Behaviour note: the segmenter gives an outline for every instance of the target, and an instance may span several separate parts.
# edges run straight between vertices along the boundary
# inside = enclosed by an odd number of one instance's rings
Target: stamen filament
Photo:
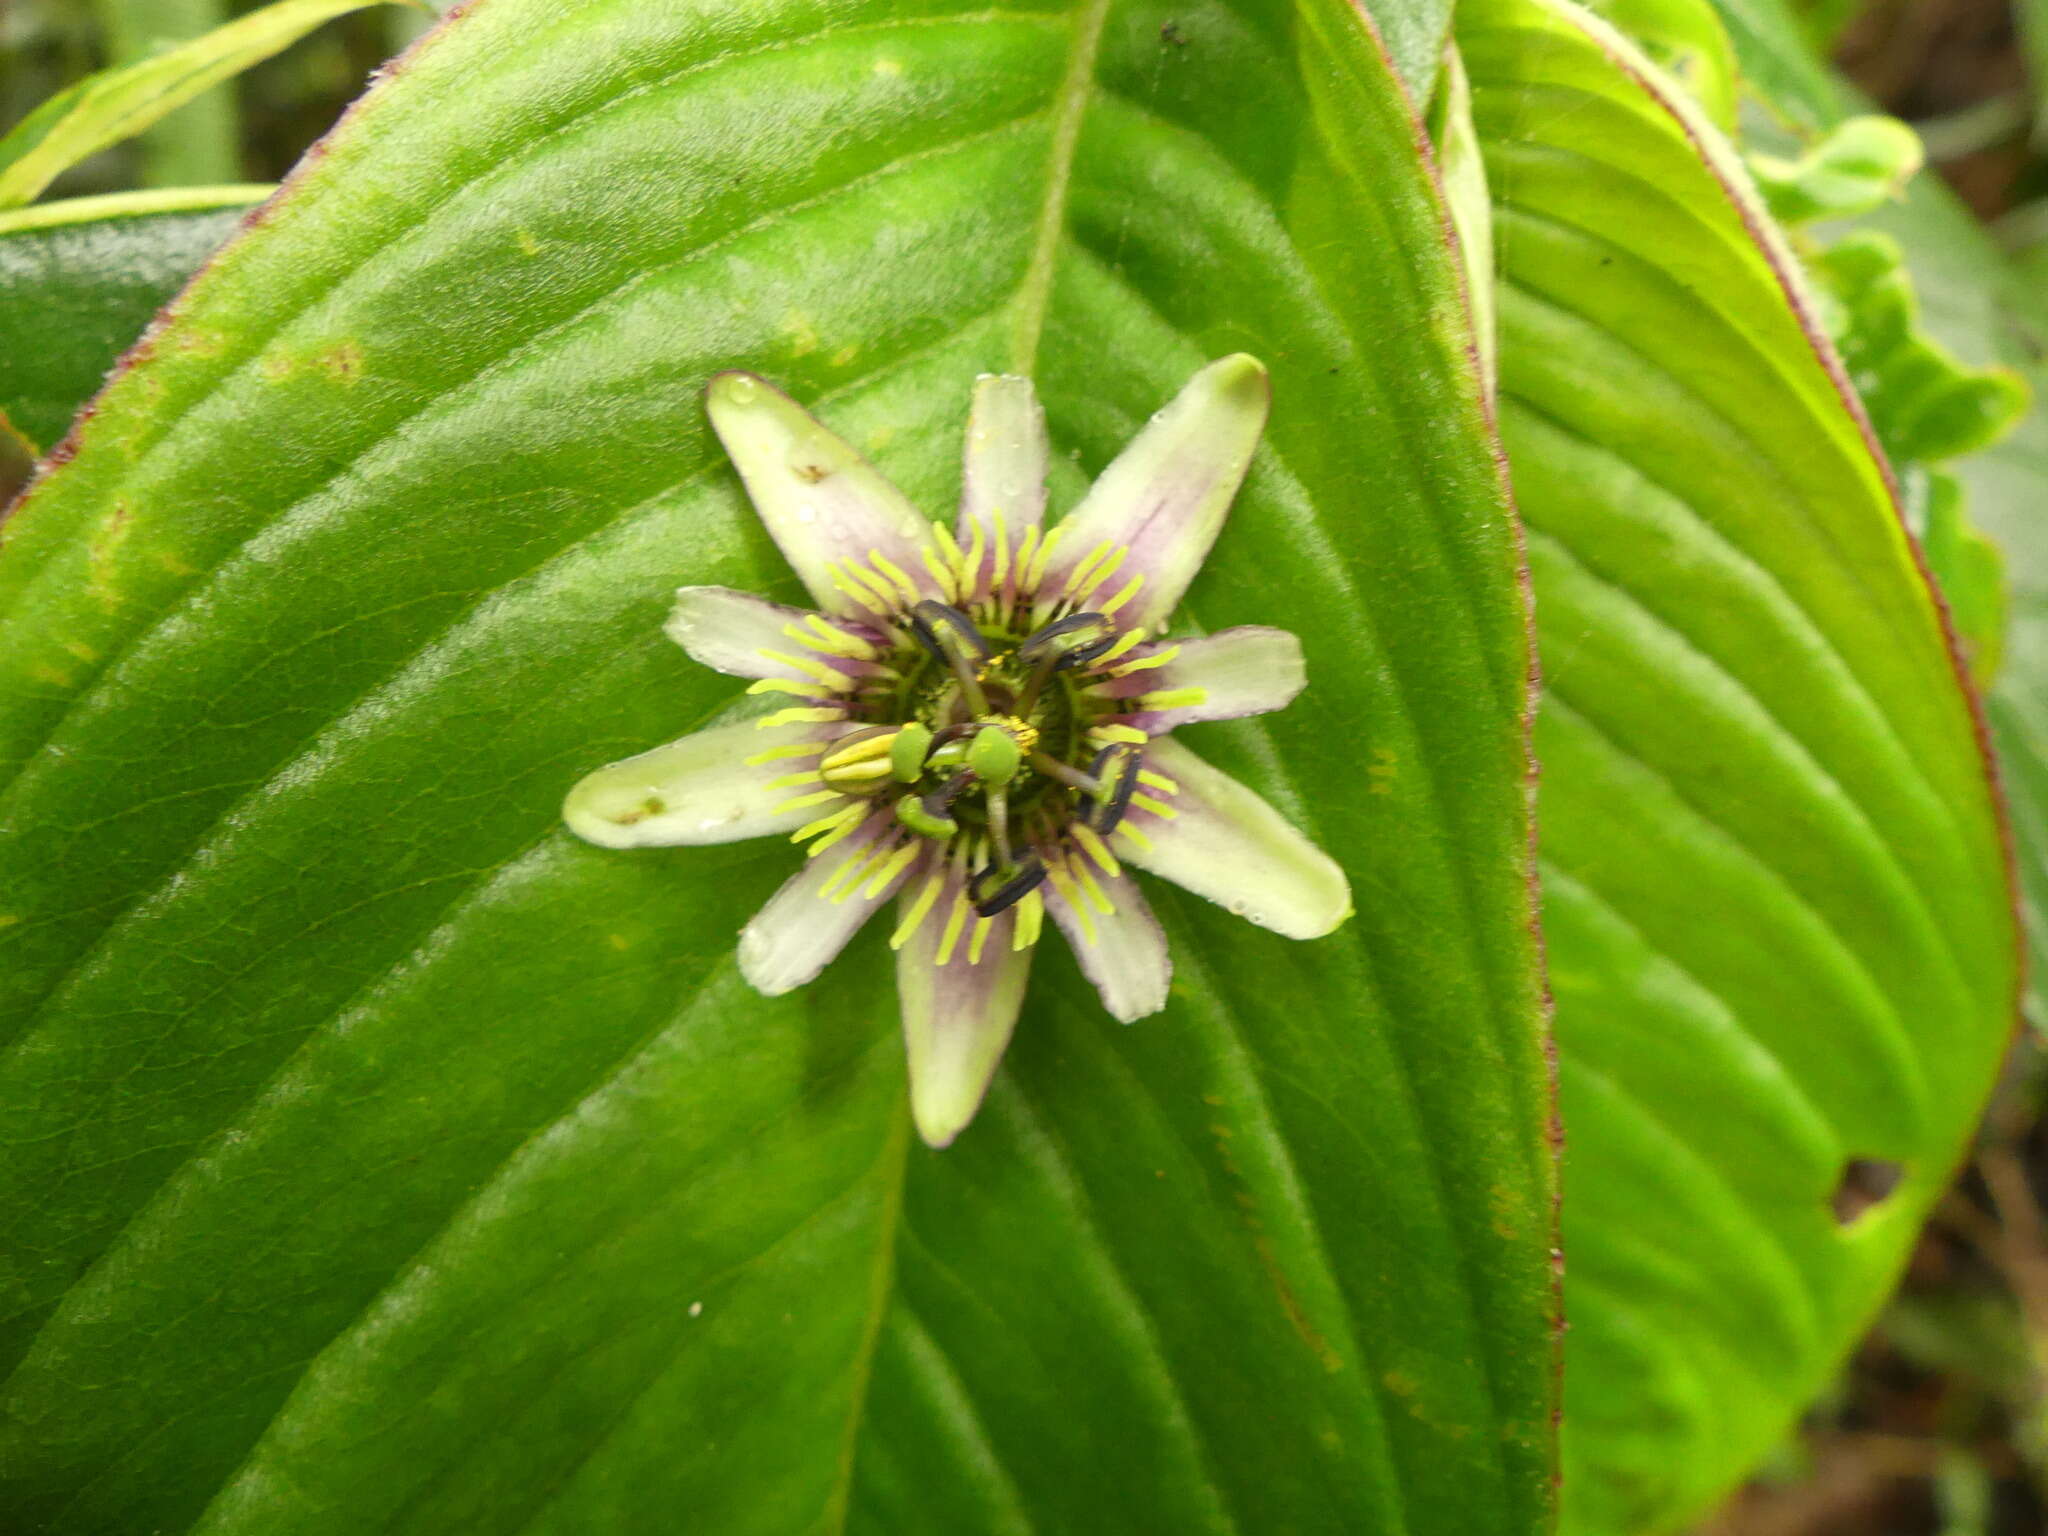
[[[1030,764],[1040,773],[1070,787],[1092,796],[1100,795],[1104,789],[1100,780],[1052,757],[1043,751],[1033,751],[1029,757]]]

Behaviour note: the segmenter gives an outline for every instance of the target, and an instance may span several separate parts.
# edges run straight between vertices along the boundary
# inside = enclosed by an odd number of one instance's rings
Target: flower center
[[[828,786],[849,795],[893,801],[897,819],[913,833],[961,847],[975,871],[973,901],[985,916],[1005,909],[1045,879],[1044,865],[1032,846],[1055,840],[1078,823],[1106,835],[1121,818],[1135,784],[1140,754],[1129,742],[1094,750],[1087,729],[1101,709],[1076,683],[1077,672],[1116,644],[1120,635],[1111,617],[1095,611],[1070,614],[1024,634],[983,627],[951,605],[929,600],[917,603],[903,618],[910,637],[893,659],[898,685],[870,699],[871,723],[843,735],[822,757],[819,770]]]

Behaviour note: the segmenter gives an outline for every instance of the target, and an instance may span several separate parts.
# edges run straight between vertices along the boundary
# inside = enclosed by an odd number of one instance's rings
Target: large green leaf
[[[1695,1515],[1772,1445],[1836,1366],[1893,1280],[1918,1224],[1955,1165],[2010,1029],[2016,961],[1997,817],[1958,667],[1866,430],[1806,309],[1801,286],[1724,141],[1611,31],[1559,0],[1472,0],[1459,28],[1497,212],[1502,424],[1529,537],[1546,684],[1539,726],[1546,930],[1557,1002],[1567,1162],[1566,1529],[1580,1536],[1638,1536]],[[1847,1223],[1832,1211],[1839,1188],[1880,1189],[1896,1164],[1897,1188]]]
[[[801,0],[489,0],[428,41],[198,282],[15,517],[0,564],[0,922],[4,1492],[16,1529],[63,1531],[1173,1531],[1538,1532],[1550,1505],[1554,1305],[1550,1112],[1530,919],[1523,715],[1528,662],[1513,543],[1440,204],[1405,96],[1343,0],[1000,9]],[[795,595],[702,421],[706,374],[739,363],[779,376],[934,509],[950,504],[970,380],[994,366],[1034,371],[1050,406],[1062,504],[1202,359],[1241,347],[1272,362],[1277,402],[1266,448],[1190,608],[1203,624],[1276,621],[1307,637],[1308,699],[1266,724],[1198,729],[1192,744],[1269,793],[1346,864],[1359,912],[1333,939],[1299,946],[1162,891],[1180,975],[1168,1012],[1130,1029],[1109,1022],[1065,956],[1048,953],[990,1105],[947,1154],[911,1144],[886,950],[869,934],[815,988],[774,1002],[747,993],[729,959],[735,927],[791,867],[786,846],[607,854],[562,834],[559,797],[585,769],[694,726],[731,695],[659,636],[669,588],[709,580]]]
[[[229,187],[175,193],[77,200],[0,217],[0,411],[33,441],[47,447],[57,442],[82,404],[94,394],[121,353],[137,340],[147,323],[269,188]]]

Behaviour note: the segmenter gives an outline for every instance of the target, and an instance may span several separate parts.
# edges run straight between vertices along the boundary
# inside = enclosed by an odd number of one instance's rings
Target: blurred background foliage
[[[1776,1459],[1699,1536],[2048,1536],[2048,1058],[2036,1020],[2016,1049],[1976,1152],[1921,1242],[1899,1296],[1830,1394]],[[1913,125],[1933,167],[2019,272],[2033,314],[2048,313],[2048,0],[1724,0],[1719,9],[1735,31],[1745,15],[1792,23],[1875,106]],[[360,92],[377,67],[431,24],[443,0],[413,10],[380,7],[344,17],[175,113],[143,136],[100,153],[62,176],[48,195],[71,197],[141,188],[278,180]],[[0,0],[0,130],[91,71],[131,61],[257,8],[260,0]],[[2048,356],[2048,336],[2038,338],[2032,364]]]
[[[377,8],[331,22],[283,53],[181,109],[138,139],[110,149],[68,173],[47,194],[54,198],[153,187],[278,180],[364,88],[370,72],[428,27],[450,0],[435,0],[419,9]],[[52,95],[97,69],[133,61],[259,8],[262,0],[5,0],[0,5],[0,127],[11,126]]]

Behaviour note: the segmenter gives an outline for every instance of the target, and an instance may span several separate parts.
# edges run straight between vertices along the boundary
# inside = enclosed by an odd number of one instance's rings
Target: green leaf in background
[[[1544,0],[1468,0],[1458,28],[1497,212],[1502,426],[1528,531],[1546,685],[1539,727],[1546,933],[1557,1003],[1566,1166],[1565,1530],[1573,1536],[1645,1536],[1697,1516],[1778,1441],[1864,1328],[1960,1155],[2010,1031],[2016,959],[1997,815],[1956,664],[1877,461],[1803,298],[1800,280],[1727,145],[1687,102],[1665,96],[1634,50],[1592,17]],[[1883,1197],[1846,1224],[1831,1209],[1844,1186]]]
[[[76,200],[0,215],[0,410],[32,443],[53,447],[114,364],[154,316],[271,188],[244,186]]]
[[[2030,395],[2023,377],[2007,367],[1969,367],[1921,330],[1918,301],[1898,243],[1880,230],[1861,229],[1845,236],[1812,259],[1811,270],[1832,302],[1829,329],[1882,445],[1894,463],[1935,463],[1974,452],[2005,436],[2027,408]]]
[[[232,91],[207,90],[145,131],[142,148],[142,183],[150,187],[218,184],[239,177],[238,115]],[[141,64],[172,47],[205,36],[227,20],[227,0],[93,0],[115,68]]]
[[[139,133],[206,90],[278,52],[328,20],[379,3],[409,3],[405,0],[277,0],[272,4],[169,51],[140,62],[99,72],[49,100],[0,138],[0,211],[33,201],[58,175],[96,152]]]
[[[1847,118],[1792,158],[1759,152],[1748,157],[1749,170],[1773,217],[1784,225],[1862,214],[1900,195],[1905,184],[1922,168],[1926,157],[1919,137],[1909,125],[1887,115],[1870,114]]]
[[[1513,539],[1440,202],[1405,95],[1345,0],[948,9],[943,4],[490,0],[427,41],[203,276],[12,519],[0,558],[0,1255],[0,1498],[17,1530],[86,1533],[703,1532],[1362,1531],[1537,1536],[1550,1520],[1555,1368],[1551,1116],[1531,918],[1524,719],[1529,661]],[[703,380],[735,364],[778,377],[934,510],[951,505],[970,382],[982,369],[1030,370],[1049,406],[1060,507],[1202,360],[1242,348],[1273,365],[1273,426],[1188,618],[1289,624],[1307,638],[1310,693],[1286,715],[1195,731],[1191,744],[1268,794],[1347,867],[1359,913],[1330,940],[1298,946],[1161,892],[1179,970],[1169,1010],[1133,1028],[1112,1023],[1066,957],[1048,953],[990,1104],[947,1154],[913,1145],[884,936],[870,933],[814,988],[772,1001],[747,992],[730,963],[735,929],[790,870],[789,851],[755,845],[623,855],[576,844],[556,821],[563,791],[590,767],[673,736],[730,696],[659,633],[673,587],[699,581],[796,594],[703,422]]]
[[[2001,545],[2009,586],[2010,620],[1997,682],[1987,702],[2015,838],[2029,934],[2032,1017],[2040,1027],[2048,1023],[2048,799],[2048,362],[2048,313],[2036,286],[2014,271],[1965,207],[1938,179],[1924,176],[1911,185],[1905,204],[1880,210],[1873,221],[1902,246],[1919,295],[1923,323],[1933,336],[1971,365],[2001,364],[2018,369],[2033,383],[2033,405],[2009,437],[1954,464],[1970,519]]]
[[[1712,0],[1733,42],[1744,84],[1768,110],[1802,133],[1822,133],[1845,116],[1838,91],[1812,42],[1810,29],[1790,0]]]

